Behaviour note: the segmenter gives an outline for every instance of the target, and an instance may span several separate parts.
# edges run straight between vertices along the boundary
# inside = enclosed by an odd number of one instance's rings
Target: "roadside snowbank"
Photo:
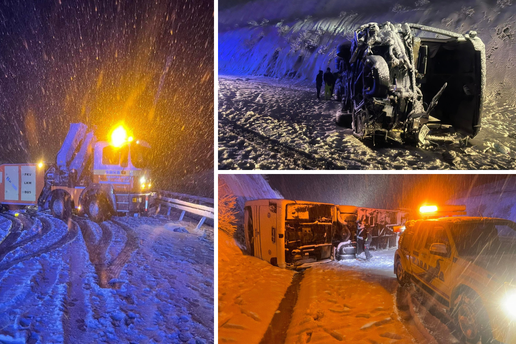
[[[223,232],[219,231],[219,265],[218,287],[219,293],[218,300],[219,320],[218,324],[219,342],[224,343],[228,342],[253,344],[259,343],[266,331],[292,279],[294,272],[275,267],[260,259],[243,254],[233,239]]]

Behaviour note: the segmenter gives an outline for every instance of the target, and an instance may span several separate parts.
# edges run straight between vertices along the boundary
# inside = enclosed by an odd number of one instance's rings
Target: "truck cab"
[[[335,206],[331,204],[281,199],[263,199],[261,200],[246,201],[244,211],[244,225],[246,245],[249,254],[267,261],[274,265],[284,268],[295,268],[316,262],[330,260],[333,255],[333,246],[332,241],[335,216]]]
[[[81,123],[73,123],[57,155],[56,163],[49,166],[45,174],[44,186],[38,201],[39,205],[44,209],[50,209],[55,217],[64,219],[69,218],[73,208],[80,214],[87,214],[92,220],[99,222],[110,218],[112,214],[123,213],[142,213],[147,212],[155,195],[151,190],[152,184],[148,164],[150,145],[144,141],[135,139],[127,134],[123,126],[118,126],[112,133],[110,142],[97,140],[93,130]]]

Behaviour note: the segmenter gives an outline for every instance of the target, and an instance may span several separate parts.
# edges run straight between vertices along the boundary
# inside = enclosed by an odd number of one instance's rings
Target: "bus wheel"
[[[71,197],[66,191],[62,190],[55,190],[52,195],[50,206],[51,212],[53,216],[62,220],[67,221],[71,216],[72,209],[71,204]]]

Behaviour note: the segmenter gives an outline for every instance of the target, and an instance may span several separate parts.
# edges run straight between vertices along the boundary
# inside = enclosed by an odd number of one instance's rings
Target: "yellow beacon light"
[[[112,132],[111,137],[111,145],[115,147],[121,147],[126,141],[127,137],[127,133],[125,129],[122,125],[120,125]]]
[[[420,213],[430,213],[437,212],[438,208],[438,207],[434,205],[429,205],[431,206],[421,206],[419,210],[420,210]]]

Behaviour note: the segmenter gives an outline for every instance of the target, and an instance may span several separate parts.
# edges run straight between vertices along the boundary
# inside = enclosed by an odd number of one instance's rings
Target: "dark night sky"
[[[352,205],[376,208],[410,208],[415,209],[424,203],[433,204],[443,204],[456,193],[466,192],[473,187],[492,182],[508,183],[516,186],[516,177],[506,175],[466,175],[460,174],[448,175],[424,174],[420,175],[386,174],[362,174],[358,175],[266,175],[267,179],[272,188],[279,191],[287,199],[291,199]]]
[[[125,1],[10,0],[0,3],[0,146],[0,162],[17,162],[36,161],[42,158],[53,162],[70,123],[81,121],[89,125],[97,125],[97,139],[105,140],[112,125],[122,120],[133,130],[134,136],[148,141],[154,148],[153,162],[154,175],[165,184],[167,178],[179,179],[185,176],[213,169],[213,12],[213,0],[147,0]]]

